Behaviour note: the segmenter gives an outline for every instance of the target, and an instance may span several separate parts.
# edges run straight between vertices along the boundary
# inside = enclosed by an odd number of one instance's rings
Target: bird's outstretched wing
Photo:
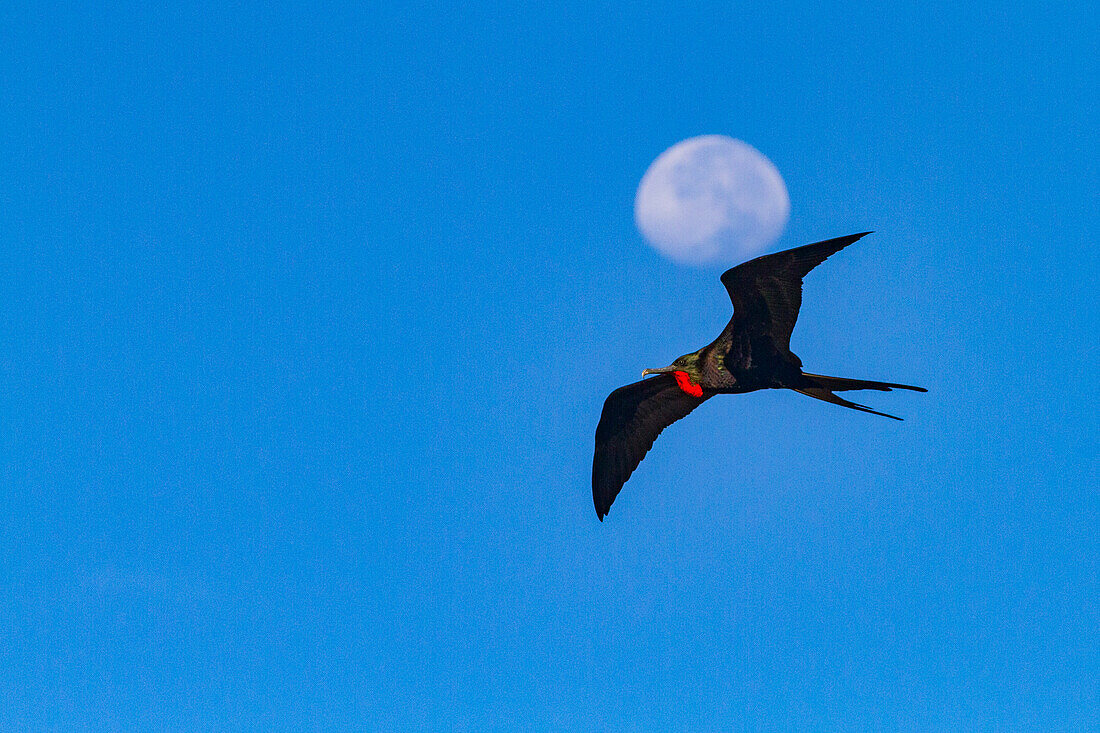
[[[624,484],[651,447],[664,428],[687,415],[710,396],[695,397],[682,392],[671,374],[662,374],[617,389],[607,397],[596,432],[592,479],[593,497],[596,510],[601,521]]]
[[[757,258],[726,271],[721,277],[734,306],[734,315],[726,331],[739,331],[751,341],[769,340],[780,353],[789,353],[790,338],[801,306],[803,277],[827,258],[871,232],[863,232],[816,243]]]

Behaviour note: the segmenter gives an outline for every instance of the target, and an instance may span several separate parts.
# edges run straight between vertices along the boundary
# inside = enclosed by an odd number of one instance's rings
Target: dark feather
[[[804,276],[831,255],[871,232],[865,232],[828,240],[757,258],[726,271],[721,277],[734,306],[734,316],[726,330],[731,342],[748,347],[745,356],[748,360],[752,354],[777,353],[784,356],[789,355],[789,343],[802,301],[802,286]]]
[[[596,432],[592,479],[593,497],[596,510],[601,521],[624,484],[646,454],[664,428],[687,415],[711,395],[705,393],[699,398],[688,395],[677,386],[674,378],[667,373],[616,389],[607,397]]]
[[[846,378],[821,375],[804,372],[802,376],[806,379],[808,386],[825,388],[830,391],[863,390],[871,389],[882,391],[891,391],[895,389],[902,389],[920,392],[927,392],[927,389],[916,386],[894,383]]]
[[[810,397],[828,402],[852,409],[901,421],[902,418],[875,410],[867,406],[846,400],[834,394],[827,389],[815,387],[794,388],[795,391]]]

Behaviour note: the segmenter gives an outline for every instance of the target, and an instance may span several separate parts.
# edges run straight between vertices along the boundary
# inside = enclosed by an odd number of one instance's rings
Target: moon
[[[744,142],[722,135],[704,135],[683,140],[662,152],[643,174],[635,199],[635,222],[647,242],[665,256],[679,263],[698,265],[716,262],[733,262],[761,252],[779,238],[789,218],[790,202],[786,187],[775,165],[757,150]]]

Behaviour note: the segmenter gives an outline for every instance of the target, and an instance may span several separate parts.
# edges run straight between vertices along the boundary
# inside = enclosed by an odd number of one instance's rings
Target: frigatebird
[[[607,397],[596,431],[592,481],[594,505],[601,522],[625,483],[664,429],[716,394],[738,394],[764,389],[789,389],[820,400],[897,420],[902,419],[838,397],[836,391],[873,389],[887,392],[896,388],[924,392],[928,390],[910,385],[817,375],[802,371],[802,361],[790,351],[789,342],[801,306],[803,277],[827,258],[872,232],[865,232],[831,239],[756,258],[726,271],[721,277],[734,307],[733,317],[716,340],[697,351],[680,357],[667,367],[643,370],[643,380],[617,389]]]

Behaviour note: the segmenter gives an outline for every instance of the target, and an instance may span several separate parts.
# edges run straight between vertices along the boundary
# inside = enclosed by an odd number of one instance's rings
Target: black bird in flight
[[[923,388],[907,385],[818,375],[802,372],[802,362],[788,347],[801,303],[803,277],[830,256],[871,232],[862,232],[756,258],[726,271],[721,277],[735,309],[732,318],[716,340],[696,352],[679,357],[668,367],[643,370],[643,376],[658,375],[617,389],[606,399],[596,432],[592,482],[595,508],[601,522],[620,490],[664,428],[689,414],[693,409],[716,394],[737,394],[763,389],[789,389],[820,400],[885,417],[899,418],[838,397],[834,391],[871,389],[889,391],[896,388],[925,392]]]

